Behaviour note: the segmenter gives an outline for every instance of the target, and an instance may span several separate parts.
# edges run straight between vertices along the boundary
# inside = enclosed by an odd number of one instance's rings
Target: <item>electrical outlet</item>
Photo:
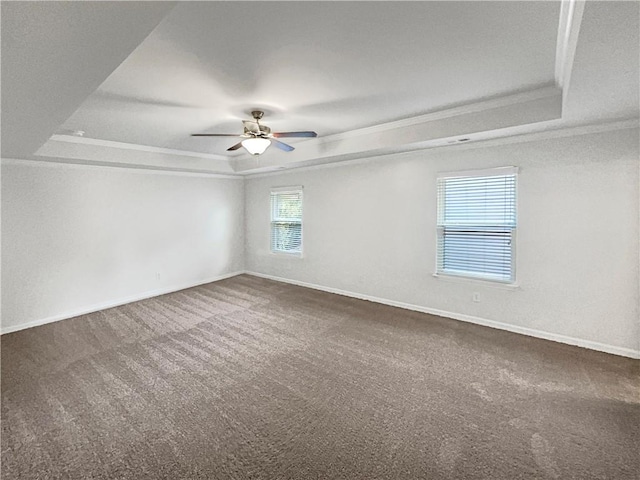
[[[472,296],[473,303],[474,302],[480,302],[480,294],[478,292],[474,292]]]

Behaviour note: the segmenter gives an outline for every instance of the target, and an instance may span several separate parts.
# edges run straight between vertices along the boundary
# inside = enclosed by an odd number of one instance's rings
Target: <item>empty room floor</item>
[[[637,479],[640,466],[638,361],[249,276],[242,276],[2,336],[2,479],[16,479],[422,479]]]

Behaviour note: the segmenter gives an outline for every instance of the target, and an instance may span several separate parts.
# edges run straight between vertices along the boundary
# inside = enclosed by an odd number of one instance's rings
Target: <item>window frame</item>
[[[269,250],[272,255],[302,258],[304,250],[304,192],[302,186],[287,186],[283,187],[273,187],[270,189],[269,202],[270,216],[269,229]],[[300,226],[300,251],[275,250],[273,247],[274,223],[279,223],[273,217],[273,196],[279,194],[283,194],[286,193],[294,193],[299,194],[300,197],[301,213],[299,222]]]
[[[506,288],[518,287],[516,273],[517,255],[518,213],[519,167],[510,166],[451,172],[442,172],[437,174],[436,179],[436,235],[435,268],[434,277],[446,279],[475,282],[495,286],[502,286]],[[506,279],[493,276],[489,274],[459,271],[448,271],[441,269],[440,258],[440,247],[446,225],[440,225],[440,213],[441,205],[440,190],[438,186],[440,181],[447,178],[504,176],[514,175],[514,198],[515,218],[514,225],[510,227],[502,227],[511,231],[510,253],[511,261],[510,277]]]

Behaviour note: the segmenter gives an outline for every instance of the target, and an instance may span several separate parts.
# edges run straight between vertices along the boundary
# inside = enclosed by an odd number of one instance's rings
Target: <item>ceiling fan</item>
[[[227,149],[227,151],[234,151],[244,147],[251,155],[261,155],[272,144],[282,150],[288,152],[295,148],[276,139],[279,138],[293,137],[304,138],[317,137],[317,133],[312,131],[278,132],[272,132],[269,127],[258,123],[265,113],[259,110],[251,111],[254,120],[243,120],[244,130],[243,134],[217,134],[213,133],[193,134],[190,136],[233,137],[240,137],[245,139]]]

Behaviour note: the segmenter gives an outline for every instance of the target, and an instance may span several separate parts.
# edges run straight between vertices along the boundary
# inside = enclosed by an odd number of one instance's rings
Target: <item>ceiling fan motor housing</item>
[[[254,155],[261,155],[270,145],[274,145],[281,150],[288,152],[293,151],[295,148],[282,142],[277,138],[288,137],[312,138],[317,136],[316,132],[310,131],[305,131],[283,132],[272,133],[270,127],[260,124],[259,121],[263,116],[264,112],[260,110],[251,111],[254,121],[242,120],[244,127],[242,135],[209,133],[199,134],[192,134],[192,136],[225,136],[240,137],[245,139],[227,149],[227,151],[235,151],[242,147]]]
[[[271,129],[267,126],[262,125],[258,125],[260,131],[259,133],[254,131],[249,130],[246,126],[244,129],[244,134],[259,137],[257,136],[264,137],[269,136],[271,132]]]

